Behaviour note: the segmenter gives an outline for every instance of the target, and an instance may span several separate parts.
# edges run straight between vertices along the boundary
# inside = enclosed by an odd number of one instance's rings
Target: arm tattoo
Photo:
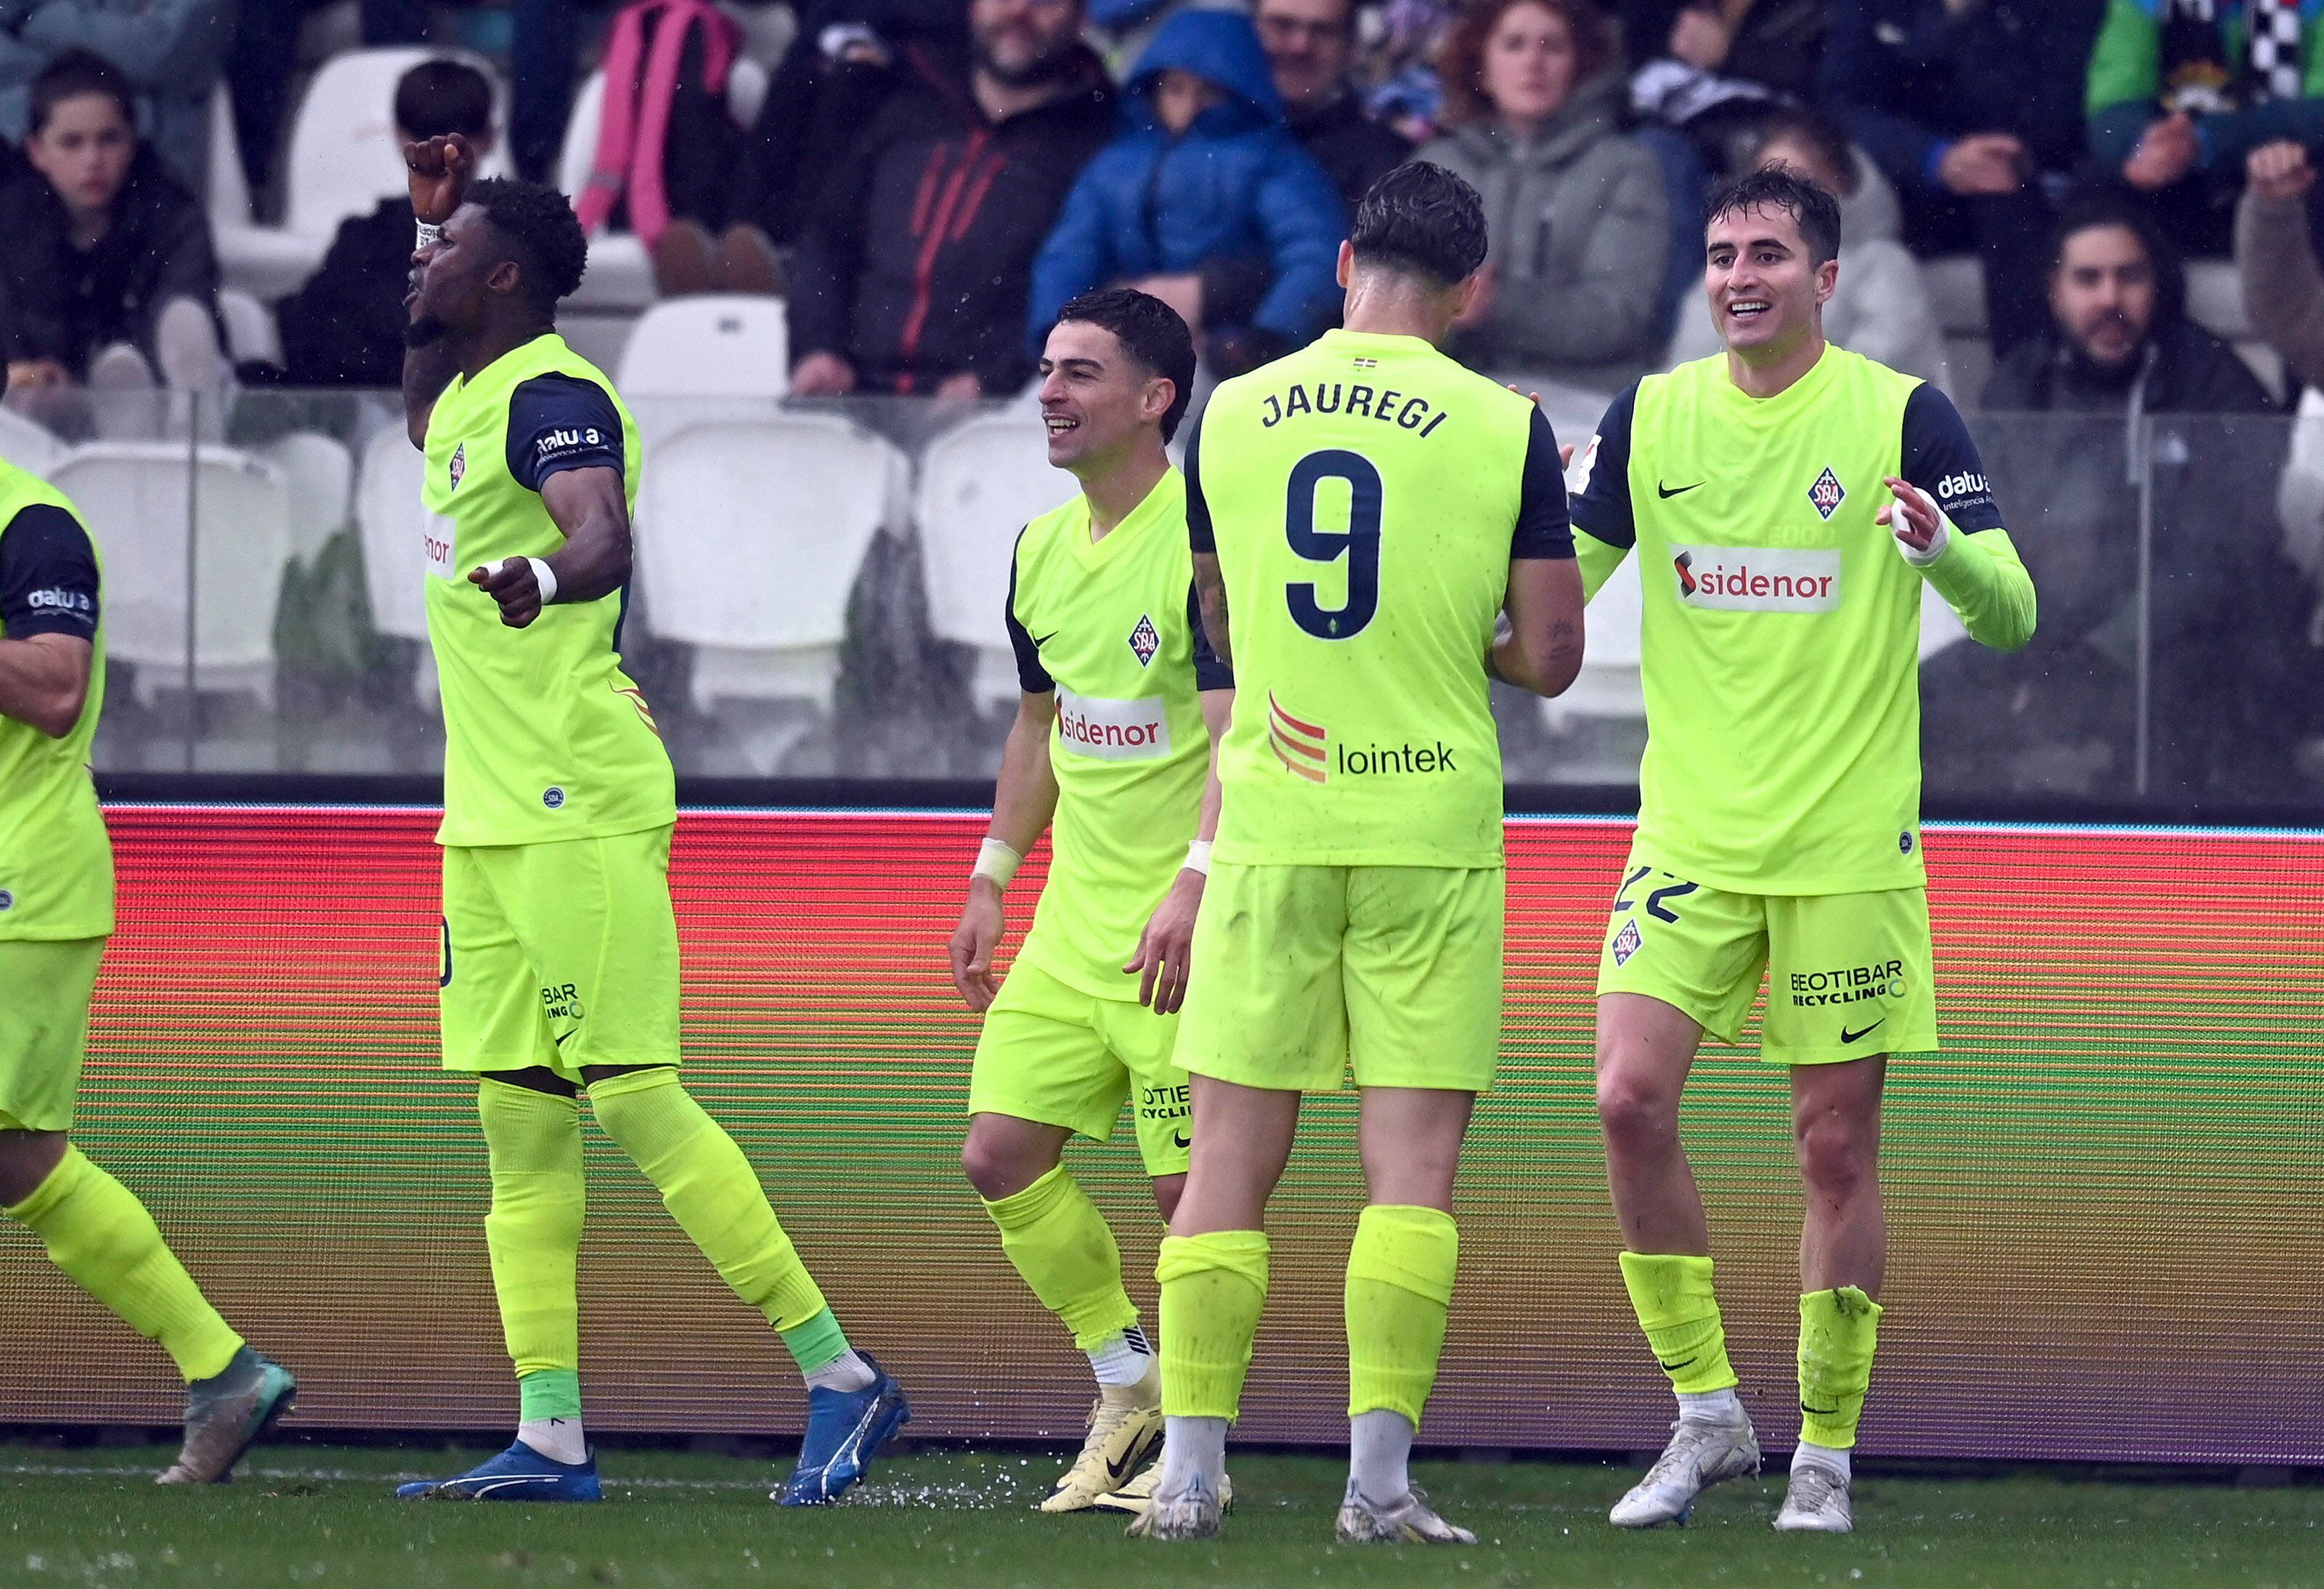
[[[1230,645],[1228,600],[1224,584],[1213,559],[1197,559],[1195,566],[1200,604],[1205,634],[1221,662],[1232,666]]]

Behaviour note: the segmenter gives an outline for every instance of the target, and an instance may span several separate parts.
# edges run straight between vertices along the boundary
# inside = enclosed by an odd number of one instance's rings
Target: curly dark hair
[[[1389,171],[1372,185],[1355,209],[1350,238],[1358,263],[1382,266],[1420,275],[1444,288],[1460,282],[1480,267],[1487,251],[1487,223],[1477,189],[1457,173],[1425,161],[1414,160]]]
[[[587,242],[582,226],[565,196],[549,185],[508,179],[485,179],[467,189],[466,201],[476,205],[507,244],[521,270],[527,297],[544,313],[553,313],[557,305],[578,289],[587,264]]]

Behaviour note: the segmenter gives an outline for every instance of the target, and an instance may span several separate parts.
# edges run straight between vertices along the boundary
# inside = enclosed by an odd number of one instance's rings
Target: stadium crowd
[[[1174,306],[1194,329],[1208,374],[1233,375],[1312,341],[1338,314],[1333,261],[1354,200],[1384,172],[1416,155],[1459,171],[1484,194],[1492,235],[1487,282],[1450,345],[1471,366],[1600,402],[1641,374],[1714,350],[1699,290],[1701,201],[1714,180],[1776,162],[1803,170],[1841,199],[1846,255],[1827,324],[1836,341],[1946,387],[1971,414],[2079,415],[2080,425],[1986,427],[2029,566],[2057,606],[2029,653],[1943,652],[1927,676],[1932,746],[1976,744],[1983,787],[1998,758],[2054,763],[2124,734],[2091,701],[2155,709],[2157,786],[2202,795],[2298,765],[2310,790],[2324,771],[2324,694],[2312,684],[2324,626],[2324,460],[2279,421],[2324,374],[2324,296],[2313,162],[2324,141],[2324,14],[2301,0],[851,0],[429,5],[417,0],[0,0],[0,316],[14,406],[70,435],[79,388],[393,387],[398,374],[411,213],[400,196],[344,220],[299,282],[242,282],[215,234],[223,171],[248,187],[257,217],[281,214],[299,79],[335,49],[427,42],[439,53],[404,72],[389,106],[399,138],[457,132],[528,178],[575,171],[568,134],[602,71],[578,208],[599,233],[633,233],[661,298],[711,291],[782,298],[792,394],[1015,395],[1061,303],[1090,288],[1134,283]],[[2244,318],[2209,326],[2189,304],[2185,261],[2233,261]],[[266,300],[274,336],[238,347],[221,296],[240,284]],[[1983,337],[1964,339],[1936,277],[1974,281]],[[2150,550],[2152,590],[2116,567],[2134,521]],[[764,95],[739,90],[744,58],[759,61]]]

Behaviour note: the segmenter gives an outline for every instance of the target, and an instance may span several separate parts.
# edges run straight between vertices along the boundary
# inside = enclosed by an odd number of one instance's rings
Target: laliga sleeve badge
[[[1622,966],[1641,948],[1642,936],[1636,919],[1626,921],[1611,943],[1611,949],[1617,967]]]

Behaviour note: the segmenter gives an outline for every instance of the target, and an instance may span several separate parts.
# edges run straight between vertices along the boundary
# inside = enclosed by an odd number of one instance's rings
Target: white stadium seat
[[[400,421],[379,430],[364,448],[355,499],[355,514],[374,626],[380,633],[420,642],[413,688],[414,699],[425,709],[435,710],[438,692],[432,651],[428,643],[423,581],[428,577],[421,535],[433,518],[421,504],[426,462]],[[438,532],[449,536],[448,525]]]
[[[51,477],[54,467],[68,451],[67,445],[40,423],[5,407],[0,407],[0,458],[44,479]]]
[[[776,414],[696,424],[656,439],[637,505],[637,571],[642,599],[640,614],[654,634],[694,646],[693,696],[705,710],[715,700],[805,701],[828,711],[837,675],[848,596],[875,535],[900,522],[908,464],[898,448],[842,418],[823,414]]]
[[[282,348],[273,311],[250,292],[238,287],[226,286],[218,292],[218,316],[224,326],[226,356],[235,363],[252,361],[281,365]]]
[[[189,545],[189,454],[185,445],[171,442],[100,442],[73,450],[54,468],[53,483],[76,503],[97,540],[106,565],[106,621],[110,655],[135,666],[138,697],[150,702],[161,688],[250,695],[271,703],[274,681],[273,630],[283,571],[290,552],[290,485],[283,470],[246,453],[221,447],[200,446],[191,461],[191,549]],[[189,601],[192,610],[192,672],[187,673]]]
[[[938,639],[973,646],[977,661],[973,692],[980,705],[999,709],[1014,705],[1020,691],[1003,624],[1003,609],[1016,538],[1027,522],[1070,499],[1076,488],[1072,477],[1047,463],[1046,429],[1038,412],[1019,409],[971,418],[931,441],[923,454],[915,511],[927,579],[931,630]]]
[[[392,97],[401,76],[421,61],[452,53],[417,47],[353,50],[330,58],[316,73],[300,105],[289,138],[286,171],[286,227],[327,244],[342,220],[371,212],[381,200],[403,194],[408,188],[392,119]],[[490,61],[463,53],[457,57],[484,73],[494,83],[496,128],[506,127],[506,92]],[[505,176],[512,173],[504,134],[480,165],[481,176]]]
[[[569,302],[581,309],[636,309],[652,303],[656,296],[652,265],[641,241],[629,232],[609,232],[602,227],[589,237],[588,265],[580,290]],[[600,69],[590,72],[576,93],[560,150],[557,177],[558,185],[570,199],[576,199],[587,182],[593,168],[602,122],[605,79]]]
[[[292,432],[251,449],[260,457],[283,470],[289,491],[291,555],[302,560],[311,558],[348,522],[354,481],[354,460],[346,447],[331,437],[313,432]]]
[[[760,295],[695,295],[661,301],[645,312],[632,330],[621,358],[617,385],[625,398],[780,398],[788,393],[788,328],[783,300]]]

